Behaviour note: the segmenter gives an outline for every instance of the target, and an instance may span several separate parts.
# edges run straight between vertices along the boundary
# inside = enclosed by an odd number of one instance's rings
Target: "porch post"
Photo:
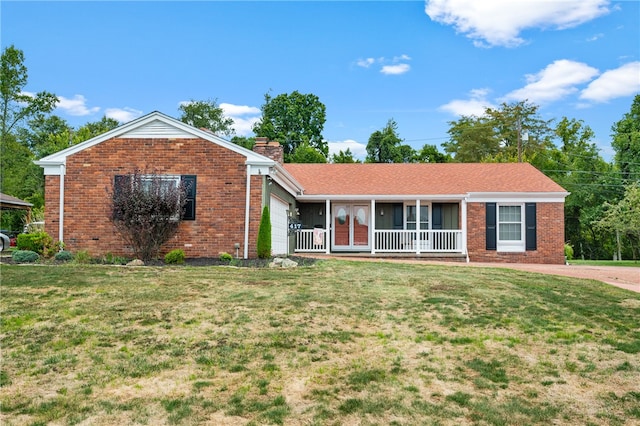
[[[461,202],[461,217],[462,225],[461,246],[462,253],[466,255],[466,260],[468,264],[469,258],[468,254],[467,245],[467,199],[463,198]]]
[[[331,218],[330,201],[328,198],[325,202],[325,253],[330,255],[330,240],[331,232],[330,234]]]
[[[421,252],[420,247],[421,249],[421,245],[420,218],[421,220],[420,213],[420,200],[416,198],[416,254],[420,254]]]
[[[371,212],[370,217],[371,223],[370,232],[371,250],[371,254],[375,254],[375,243],[376,245],[375,236],[375,232],[376,212],[376,208],[375,199],[371,199]]]

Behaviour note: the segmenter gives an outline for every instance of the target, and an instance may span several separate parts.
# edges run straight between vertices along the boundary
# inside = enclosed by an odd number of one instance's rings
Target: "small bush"
[[[31,251],[35,252],[41,255],[53,245],[53,241],[51,237],[45,232],[35,232],[37,233],[20,234],[17,236],[17,240],[16,245],[18,250],[22,250]]]
[[[219,259],[222,261],[227,262],[231,262],[233,259],[232,255],[228,253],[224,252],[220,254]]]
[[[567,260],[572,260],[574,255],[574,250],[572,246],[570,244],[566,243],[565,242],[564,249],[564,254]]]
[[[183,264],[185,260],[185,254],[183,250],[179,249],[176,249],[171,251],[165,255],[164,260],[166,264]]]
[[[92,258],[88,251],[86,250],[80,250],[75,254],[74,259],[74,263],[83,264],[88,264],[92,262]]]
[[[64,251],[60,251],[55,254],[54,259],[57,261],[68,261],[73,260],[73,256],[71,252],[62,250]]]
[[[272,249],[271,244],[272,232],[270,218],[269,207],[265,206],[263,209],[260,225],[259,226],[257,244],[257,257],[263,259],[270,258]]]
[[[35,262],[39,260],[39,255],[35,251],[27,250],[17,250],[13,252],[12,257],[13,261],[17,263],[31,263]]]

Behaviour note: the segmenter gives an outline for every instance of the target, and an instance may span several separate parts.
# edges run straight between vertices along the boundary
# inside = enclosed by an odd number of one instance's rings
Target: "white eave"
[[[152,138],[185,139],[198,138],[207,140],[246,157],[246,164],[251,165],[252,174],[267,174],[269,167],[274,167],[274,161],[254,152],[217,136],[207,131],[195,128],[178,120],[156,111],[129,122],[98,136],[58,152],[34,162],[43,168],[45,175],[59,175],[64,173],[64,167],[67,157],[81,151],[113,138]]]
[[[564,191],[566,192],[470,192],[467,197],[467,202],[564,202],[565,198],[571,193]]]

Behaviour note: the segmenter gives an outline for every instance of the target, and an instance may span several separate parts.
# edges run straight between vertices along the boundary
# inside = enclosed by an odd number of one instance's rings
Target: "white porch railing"
[[[418,230],[373,230],[373,251],[381,253],[424,253],[428,252],[435,253],[464,253],[464,247],[462,247],[462,230],[420,230],[418,238]],[[313,228],[296,231],[296,252],[325,252],[328,234],[325,230],[317,231],[315,237]]]
[[[419,231],[411,230],[374,230],[374,250],[377,252],[405,252],[409,253],[414,252],[457,253],[463,253],[462,240],[462,230],[423,230]]]
[[[295,252],[325,252],[326,248],[327,234],[324,229],[315,230],[313,229],[303,229],[296,231],[296,245]],[[314,236],[314,231],[316,232]]]

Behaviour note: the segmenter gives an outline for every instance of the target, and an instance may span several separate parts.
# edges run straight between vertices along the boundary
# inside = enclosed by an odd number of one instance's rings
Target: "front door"
[[[356,251],[370,251],[370,205],[362,204],[348,204],[334,204],[333,209],[333,250]]]

